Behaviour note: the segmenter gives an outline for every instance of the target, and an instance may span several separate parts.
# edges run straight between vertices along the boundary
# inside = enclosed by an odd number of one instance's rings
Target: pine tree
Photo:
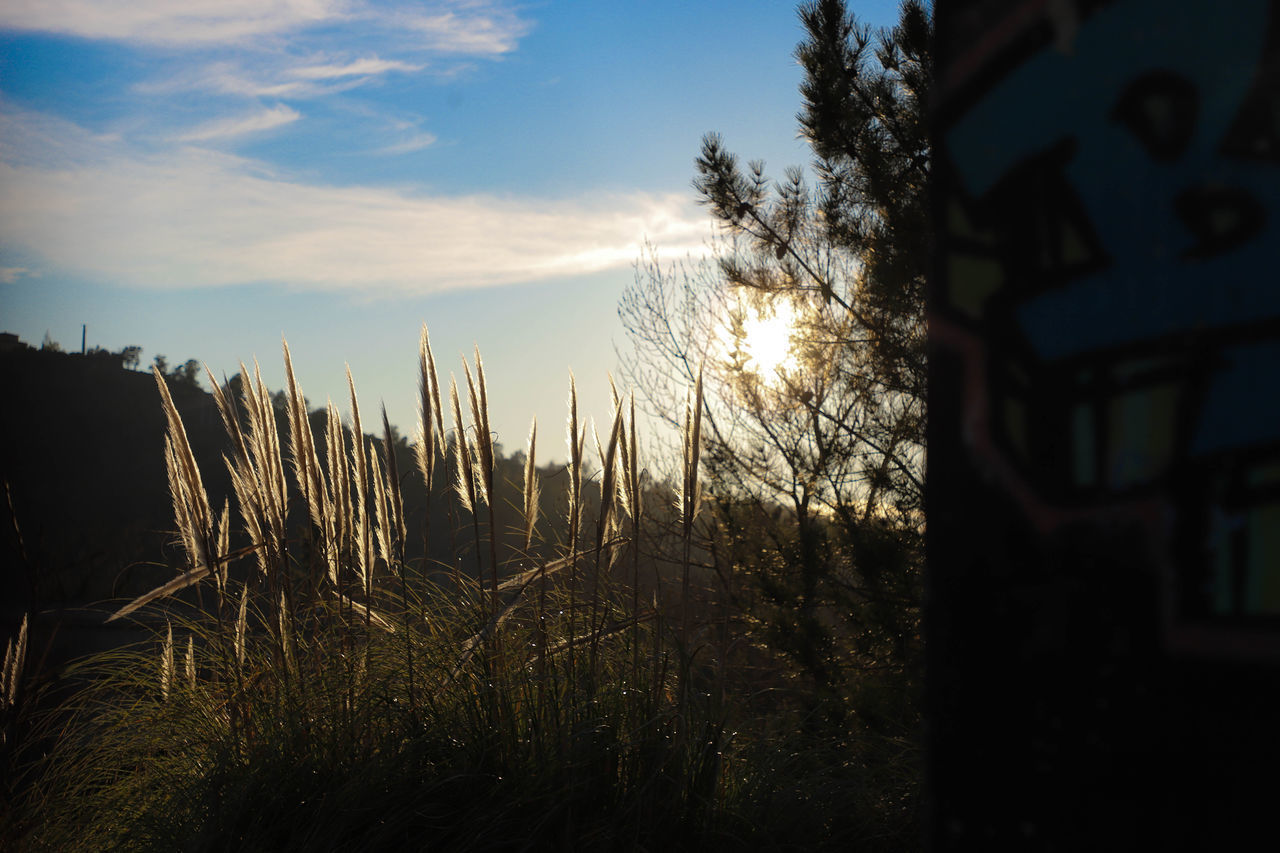
[[[932,24],[929,9],[914,0],[903,3],[897,27],[876,33],[858,23],[841,0],[818,0],[799,9],[807,35],[795,53],[804,71],[799,126],[814,155],[812,190],[802,170],[792,167],[774,184],[759,161],[742,167],[718,134],[704,137],[694,185],[725,235],[715,270],[681,276],[654,263],[642,267],[619,310],[638,350],[628,368],[659,414],[675,408],[662,399],[666,380],[692,375],[699,361],[708,360],[705,464],[717,527],[708,540],[723,576],[754,578],[754,587],[737,593],[759,640],[784,655],[809,687],[805,719],[840,731],[855,723],[877,743],[880,778],[908,836],[919,770],[917,754],[922,648],[920,625],[923,556],[926,363],[924,293],[932,246],[928,197],[930,153],[925,110],[930,93]],[[790,359],[778,368],[752,366],[750,325],[757,317],[793,314]],[[729,343],[718,351],[715,343],[717,322],[729,325]]]
[[[805,104],[798,117],[803,135],[812,147],[819,188],[816,200],[807,192],[799,169],[788,170],[785,181],[770,190],[761,163],[752,162],[744,174],[717,134],[705,137],[695,185],[717,219],[733,231],[751,238],[750,258],[731,257],[721,264],[730,283],[771,292],[818,291],[825,303],[838,305],[852,322],[844,342],[851,346],[869,344],[880,386],[924,400],[925,383],[924,284],[933,251],[928,196],[930,157],[925,109],[930,92],[932,26],[928,11],[916,0],[903,3],[898,27],[875,36],[848,13],[843,0],[820,0],[799,10],[808,36],[795,53],[806,74],[800,90]],[[855,262],[851,271],[824,259],[824,251]]]

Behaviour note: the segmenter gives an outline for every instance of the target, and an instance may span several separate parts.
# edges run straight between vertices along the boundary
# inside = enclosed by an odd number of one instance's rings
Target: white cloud
[[[424,292],[522,282],[628,266],[638,258],[645,237],[673,252],[698,251],[708,230],[704,214],[685,196],[620,195],[559,200],[504,198],[486,195],[434,196],[387,188],[317,186],[292,180],[250,160],[192,147],[162,154],[145,154],[55,119],[9,109],[0,112],[0,138],[16,139],[36,150],[21,152],[0,146],[0,245],[52,268],[115,284],[167,290],[273,281],[297,288],[392,293]],[[51,132],[69,143],[43,149],[40,138]]]
[[[111,99],[117,112],[109,127],[158,143],[198,143],[233,138],[298,122],[301,113],[281,103],[323,99],[378,82],[390,75],[429,74],[440,80],[479,59],[497,57],[514,49],[531,25],[505,6],[513,0],[6,0],[0,0],[0,30],[53,33],[124,42],[127,48],[138,48],[135,66],[147,76],[130,80],[126,96]],[[395,155],[421,150],[435,143],[435,136],[424,132],[389,134],[372,127],[359,152]],[[337,108],[351,115],[362,102],[358,96],[342,98]],[[193,106],[203,124],[191,127]],[[309,110],[309,115],[332,115],[325,110]],[[328,138],[342,146],[340,134]],[[154,45],[177,49],[151,50]]]
[[[425,66],[411,64],[406,62],[373,58],[366,58],[343,64],[327,64],[306,66],[293,69],[289,72],[291,76],[309,80],[323,80],[356,76],[368,76],[387,73],[392,71],[411,72],[420,70]]]
[[[24,267],[0,267],[0,283],[7,284],[14,284],[20,277],[32,275],[30,270]]]
[[[502,54],[514,50],[519,39],[529,31],[530,25],[508,10],[481,6],[476,12],[461,14],[450,11],[437,14],[413,13],[393,16],[401,26],[419,35],[425,48],[443,52],[474,54]]]
[[[390,155],[396,155],[410,153],[424,149],[432,145],[438,140],[434,134],[427,132],[419,132],[404,140],[378,149],[376,153]]]
[[[235,41],[250,37],[281,32],[344,16],[344,7],[351,5],[341,0],[7,0],[0,8],[0,29],[49,32],[93,39],[107,39],[169,44],[204,44]]]
[[[274,78],[274,71],[270,75],[273,79],[267,80],[262,72],[249,72],[235,62],[222,60],[190,68],[159,78],[147,80],[133,85],[132,90],[139,94],[151,96],[166,96],[188,92],[207,92],[256,98],[302,97],[321,93],[311,84],[301,81],[281,82]]]
[[[150,0],[6,0],[0,7],[0,29],[45,32],[79,37],[168,45],[237,45],[247,39],[297,32],[318,25],[339,23],[360,30],[395,27],[415,33],[422,48],[445,52],[493,54],[508,53],[529,29],[528,23],[499,3],[470,0],[441,0],[425,4],[408,0]]]
[[[391,60],[367,59],[344,63],[328,63],[299,65],[288,57],[274,56],[256,56],[253,62],[223,59],[192,67],[164,77],[145,81],[134,85],[131,90],[141,95],[166,96],[189,92],[203,92],[249,98],[273,98],[314,99],[350,90],[362,85],[378,75],[394,71],[410,73],[424,69],[426,65]]]
[[[239,2],[202,9],[199,3],[190,10],[173,0],[142,0],[119,16],[108,16],[112,26],[92,24],[92,16],[68,25],[62,15],[35,14],[36,5],[12,11],[0,4],[0,29],[24,28],[62,32],[86,37],[149,41],[151,31],[139,22],[165,19],[163,30],[189,49],[178,55],[158,55],[163,72],[130,87],[134,93],[151,96],[168,96],[190,92],[205,92],[251,98],[316,98],[343,92],[390,73],[415,74],[425,70],[438,79],[451,77],[472,66],[474,58],[496,57],[512,51],[532,25],[500,6],[505,0],[439,0],[425,4],[398,0],[297,3],[264,3],[263,9],[277,9],[275,14],[249,12]],[[186,15],[211,16],[225,11],[226,39],[202,24],[188,40],[178,22]],[[112,0],[51,0],[56,6],[69,8],[73,3],[95,8],[107,6]]]
[[[291,123],[301,118],[301,113],[285,105],[278,105],[272,108],[258,111],[247,115],[235,116],[207,122],[185,133],[173,137],[176,142],[196,142],[233,137],[263,131]]]

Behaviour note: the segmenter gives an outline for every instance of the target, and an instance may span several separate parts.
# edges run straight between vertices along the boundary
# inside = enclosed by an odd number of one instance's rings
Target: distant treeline
[[[2,627],[11,629],[26,611],[38,612],[132,597],[174,577],[183,559],[175,540],[173,509],[164,461],[165,420],[154,378],[136,369],[139,346],[112,353],[98,348],[83,355],[65,353],[55,344],[37,349],[23,345],[0,351],[0,394],[6,402],[0,425],[0,475],[11,496],[12,513],[0,529]],[[412,476],[413,447],[393,426],[402,478],[409,556],[429,574],[447,575],[458,567],[475,571],[470,519],[459,517],[438,494],[454,487],[455,478],[438,477],[430,503],[420,476]],[[211,394],[196,381],[191,359],[182,368],[166,373],[211,502],[219,510],[234,497],[224,458],[231,448]],[[518,510],[526,456],[523,449],[508,455],[495,445],[495,523],[499,552],[504,561],[524,544]],[[542,524],[549,534],[564,511],[566,480],[560,465],[538,468],[545,482],[540,499]],[[656,483],[650,493],[655,517],[667,513],[674,502],[671,490]],[[283,391],[271,394],[283,447],[286,427]],[[309,414],[323,454],[325,412],[317,408]],[[424,554],[422,531],[429,504],[431,539]],[[290,526],[305,526],[302,507],[292,506]],[[238,373],[227,382],[234,397],[239,399],[242,381]],[[551,540],[538,547],[549,552],[563,544]],[[587,502],[598,501],[598,489],[587,489]],[[382,438],[366,435],[368,445],[380,444]]]
[[[143,348],[137,345],[127,345],[116,352],[96,345],[85,349],[80,353],[67,353],[59,342],[54,340],[47,331],[38,351],[44,353],[80,355],[115,364],[125,369],[134,370],[140,368]],[[200,387],[201,363],[195,359],[189,359],[178,365],[170,367],[167,356],[158,353],[153,360],[152,364],[173,381]],[[35,349],[11,333],[1,333],[0,338],[0,351],[31,351]]]

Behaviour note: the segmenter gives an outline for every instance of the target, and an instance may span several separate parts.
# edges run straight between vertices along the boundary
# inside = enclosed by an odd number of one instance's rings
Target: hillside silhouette
[[[136,637],[125,624],[104,625],[105,616],[118,605],[168,581],[187,567],[175,537],[172,505],[164,459],[165,420],[154,375],[122,366],[120,355],[102,352],[83,355],[21,346],[0,353],[0,389],[7,413],[0,419],[0,479],[7,483],[12,502],[0,531],[0,628],[12,634],[25,612],[33,614],[33,648],[41,649],[39,638],[56,637],[50,661],[56,663]],[[425,562],[422,533],[427,491],[413,466],[412,449],[393,427],[406,512],[407,541],[412,562],[438,577],[475,570],[469,518],[451,517],[442,493],[453,480],[437,472]],[[233,515],[237,511],[224,458],[231,448],[212,395],[194,382],[174,374],[168,384],[188,434],[212,506],[219,512],[230,498]],[[522,544],[515,511],[525,459],[522,451],[505,457],[499,445],[496,453],[497,526],[503,559]],[[562,513],[564,478],[551,466],[543,468],[542,518]],[[324,412],[316,408],[309,417],[323,454]],[[290,527],[307,524],[296,501],[290,509]],[[282,447],[288,447],[283,409],[276,411]],[[200,592],[193,588],[181,596],[195,602]],[[366,437],[381,453],[381,437]],[[238,398],[239,376],[229,381]],[[247,571],[251,561],[242,561],[239,571]],[[366,425],[378,423],[366,412]]]
[[[7,481],[26,553],[24,561],[11,524],[6,523],[3,544],[5,601],[42,604],[96,600],[120,596],[172,572],[166,565],[178,556],[166,547],[173,524],[163,453],[165,423],[154,378],[148,373],[124,369],[115,358],[20,348],[0,354],[0,392],[7,404],[0,425],[0,476]],[[225,438],[211,395],[190,384],[172,383],[172,391],[196,451],[206,463],[203,472],[210,495],[220,506],[230,489],[229,479],[220,461]]]
[[[87,615],[68,619],[65,614],[98,602],[134,594],[173,576],[180,555],[171,544],[173,521],[163,454],[165,423],[154,378],[148,373],[125,369],[113,354],[84,355],[19,347],[0,353],[0,394],[6,403],[0,420],[0,477],[7,484],[11,501],[0,535],[0,598],[3,604],[3,629],[11,632],[26,611],[35,614],[34,629],[52,629],[52,622],[93,622]],[[220,460],[225,437],[210,395],[191,383],[174,382],[171,389],[203,466],[206,486],[220,507],[230,489],[229,478]],[[66,636],[53,653],[55,658],[72,653],[73,638]]]

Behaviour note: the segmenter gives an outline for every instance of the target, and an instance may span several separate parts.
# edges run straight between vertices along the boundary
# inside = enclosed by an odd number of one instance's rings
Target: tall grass
[[[587,501],[586,429],[579,419],[575,381],[570,382],[564,516],[541,515],[536,422],[530,428],[516,542],[504,562],[499,555],[497,468],[481,354],[463,365],[471,421],[466,422],[456,380],[450,382],[451,431],[446,432],[434,356],[424,327],[420,350],[420,420],[412,467],[404,468],[384,409],[380,445],[366,436],[351,371],[346,419],[331,402],[316,436],[285,343],[286,402],[281,423],[256,363],[238,398],[209,374],[226,432],[235,503],[215,511],[164,376],[155,375],[168,426],[164,450],[184,567],[173,580],[118,608],[113,620],[163,612],[167,625],[151,646],[121,650],[81,665],[88,686],[44,720],[58,742],[28,805],[32,829],[21,841],[26,848],[63,850],[664,849],[737,846],[757,830],[738,794],[750,787],[724,769],[726,715],[709,691],[691,689],[690,608],[682,608],[679,635],[666,636],[656,605],[643,607],[639,592],[643,491],[633,402],[628,412],[616,394],[608,439],[595,438],[599,500]],[[436,531],[423,524],[423,555],[409,557],[402,484],[405,476],[421,477],[429,499],[450,501],[450,517],[468,521],[475,575],[426,560]],[[699,387],[690,402],[679,510],[687,594],[696,503]],[[209,586],[213,600],[193,607],[179,592]],[[452,489],[435,491],[440,467],[451,468]],[[14,690],[7,660],[3,690]]]
[[[366,436],[354,379],[349,371],[346,417],[331,401],[312,421],[286,342],[284,406],[275,406],[257,368],[242,367],[240,395],[210,377],[227,438],[234,502],[214,508],[164,376],[155,375],[167,426],[164,450],[183,565],[172,580],[118,608],[114,617],[160,626],[152,642],[83,661],[71,672],[84,687],[54,709],[23,719],[22,767],[24,778],[39,778],[0,822],[0,841],[20,850],[468,850],[901,849],[883,825],[884,791],[903,786],[875,778],[868,767],[912,767],[912,761],[859,761],[845,731],[806,736],[780,696],[786,680],[733,679],[727,661],[746,641],[730,637],[728,576],[718,620],[699,602],[697,579],[711,559],[700,532],[702,381],[696,381],[686,404],[680,472],[671,488],[645,479],[633,399],[615,393],[607,438],[596,433],[590,460],[573,374],[569,381],[566,465],[550,474],[536,464],[538,425],[532,422],[519,483],[502,483],[483,362],[463,363],[467,406],[450,378],[448,430],[436,362],[424,327],[419,347],[419,423],[412,453],[401,453],[383,408],[380,439]],[[0,714],[9,740],[22,685],[24,634],[9,645],[0,682]],[[425,486],[425,506],[405,506],[409,477]],[[410,541],[407,511],[422,511],[422,538]],[[432,502],[444,502],[449,525],[432,527]],[[448,563],[427,559],[444,549]]]

